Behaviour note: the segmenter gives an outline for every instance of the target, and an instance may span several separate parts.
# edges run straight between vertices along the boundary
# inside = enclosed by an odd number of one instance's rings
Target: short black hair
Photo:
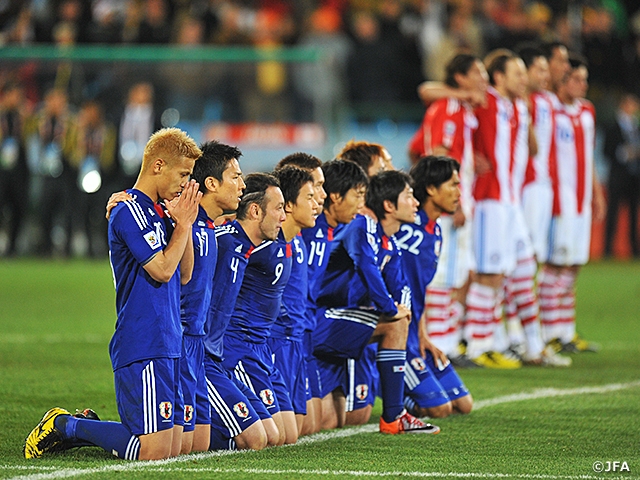
[[[242,155],[241,151],[236,147],[227,145],[214,140],[201,144],[199,149],[203,152],[201,156],[195,163],[191,177],[197,181],[200,185],[200,191],[206,194],[206,188],[203,183],[207,177],[212,177],[221,182],[223,181],[223,174],[232,158],[238,160]]]
[[[289,165],[274,171],[273,174],[278,180],[284,197],[285,203],[291,202],[292,204],[296,204],[300,189],[307,183],[313,183],[313,178],[310,172],[292,165]]]
[[[446,66],[446,75],[445,82],[449,87],[458,88],[460,87],[455,79],[455,75],[458,74],[467,75],[470,69],[479,58],[473,55],[467,54],[457,54]]]
[[[538,57],[542,57],[546,58],[546,56],[542,49],[532,45],[527,45],[520,48],[517,53],[524,62],[527,69],[529,69],[533,64]]]
[[[307,170],[312,171],[322,166],[322,161],[317,157],[313,155],[307,153],[301,152],[296,152],[285,157],[279,161],[275,168],[276,171],[280,169],[290,165]]]
[[[346,160],[333,160],[322,165],[325,181],[323,187],[327,195],[324,205],[324,209],[328,209],[332,202],[330,195],[335,192],[343,198],[349,190],[353,188],[364,187],[366,188],[369,182],[365,171],[356,163]]]
[[[569,56],[569,61],[571,69],[572,70],[574,70],[581,67],[584,67],[588,69],[588,60],[582,55],[578,53],[572,52]]]
[[[507,62],[517,57],[514,53],[510,52],[511,53],[501,53],[491,59],[490,63],[486,67],[489,77],[491,85],[495,86],[495,73],[498,72],[505,74],[506,72],[506,66]]]
[[[540,46],[540,48],[547,59],[550,60],[553,55],[555,49],[560,48],[564,48],[568,50],[567,45],[559,41],[554,41],[550,42],[544,43]]]
[[[414,189],[414,195],[422,207],[428,198],[427,187],[432,186],[438,187],[449,180],[452,176],[454,171],[459,171],[460,166],[458,162],[452,158],[445,156],[440,156],[428,155],[420,158],[416,164],[411,168],[410,175],[413,181]]]
[[[246,187],[238,207],[236,214],[237,219],[241,220],[245,219],[250,205],[254,203],[258,205],[265,212],[267,203],[266,194],[266,190],[270,187],[281,187],[278,179],[272,175],[264,173],[252,173],[245,178]]]
[[[402,171],[394,170],[380,172],[370,178],[365,200],[365,204],[376,216],[380,220],[385,219],[386,213],[384,206],[384,201],[389,200],[397,207],[398,196],[405,189],[407,185],[412,186],[413,182],[410,176]]]
[[[359,165],[367,173],[374,157],[382,157],[382,146],[378,144],[360,141],[359,142],[351,141],[345,145],[342,151],[338,154],[337,158],[343,160],[349,160]]]

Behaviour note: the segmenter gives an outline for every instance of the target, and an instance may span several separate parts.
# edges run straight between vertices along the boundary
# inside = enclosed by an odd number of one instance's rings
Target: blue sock
[[[236,450],[237,448],[235,441],[227,435],[225,435],[220,432],[215,428],[210,428],[210,441],[209,450]]]
[[[62,432],[64,438],[72,441],[79,442],[77,446],[86,445],[93,445],[98,446],[120,458],[130,460],[137,460],[139,455],[140,447],[140,442],[137,436],[132,435],[128,429],[122,424],[118,422],[112,422],[83,419],[65,415],[61,415],[55,419],[55,428]]]
[[[380,376],[381,394],[383,406],[382,418],[387,422],[391,422],[397,418],[404,410],[404,374],[406,358],[406,350],[379,349],[376,359],[378,369]]]

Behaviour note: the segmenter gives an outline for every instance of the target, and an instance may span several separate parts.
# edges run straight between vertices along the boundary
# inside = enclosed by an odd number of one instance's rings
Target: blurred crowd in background
[[[169,113],[197,122],[339,122],[346,117],[363,123],[388,116],[397,121],[420,122],[424,109],[417,95],[417,85],[426,80],[443,80],[445,66],[456,53],[467,52],[480,56],[497,47],[514,48],[524,43],[559,40],[589,60],[590,99],[595,103],[602,126],[614,121],[618,96],[626,94],[640,95],[640,3],[635,0],[126,0],[4,0],[0,2],[0,47],[48,45],[67,47],[75,45],[166,46],[237,46],[271,50],[286,47],[316,47],[323,52],[323,60],[315,64],[268,62],[221,64],[167,64],[135,69],[68,61],[0,62],[0,255],[34,254],[103,256],[107,254],[103,213],[108,194],[134,184],[144,144],[153,130],[176,121]],[[628,175],[640,176],[640,165]],[[632,190],[639,191],[639,179]]]

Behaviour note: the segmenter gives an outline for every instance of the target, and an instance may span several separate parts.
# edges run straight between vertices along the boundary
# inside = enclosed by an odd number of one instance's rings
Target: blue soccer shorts
[[[183,335],[182,356],[180,362],[180,377],[183,405],[183,419],[185,432],[193,431],[196,424],[209,425],[211,420],[210,407],[208,400],[207,387],[205,376],[204,363],[204,347],[203,338],[199,336]]]
[[[306,402],[311,399],[304,348],[302,342],[288,339],[270,337],[268,343],[271,349],[275,366],[280,371],[288,390],[294,413],[299,414],[306,415],[307,411]]]

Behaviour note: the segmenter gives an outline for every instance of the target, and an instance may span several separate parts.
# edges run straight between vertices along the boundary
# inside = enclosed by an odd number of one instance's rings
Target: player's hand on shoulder
[[[406,318],[411,319],[411,310],[403,304],[398,304],[396,301],[397,313],[397,314],[391,317],[388,317],[388,320],[393,321],[401,320],[402,319]]]
[[[202,194],[199,190],[199,185],[196,181],[192,179],[187,184],[180,195],[172,200],[164,202],[171,217],[178,224],[190,225],[194,223],[198,213],[198,207]]]
[[[111,212],[116,205],[123,202],[134,199],[134,198],[125,191],[120,191],[112,194],[108,200],[106,207],[106,211],[105,218],[109,220]]]

